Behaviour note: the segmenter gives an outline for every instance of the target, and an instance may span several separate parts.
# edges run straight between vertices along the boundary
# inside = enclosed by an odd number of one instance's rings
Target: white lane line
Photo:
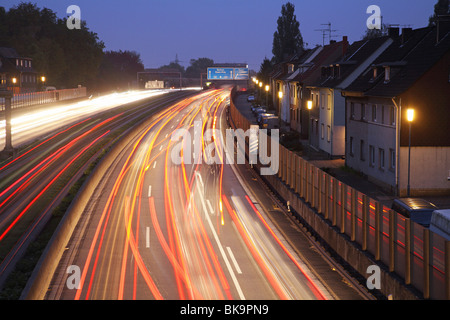
[[[155,160],[153,167],[154,169],[156,166],[156,162]]]
[[[150,227],[146,227],[146,248],[150,248]]]
[[[148,192],[148,196],[150,199],[151,195],[152,187],[153,186],[149,185]]]
[[[238,274],[242,274],[242,272],[238,264],[230,247],[226,247],[227,250],[233,263]]]
[[[159,150],[161,151],[163,146],[161,144]]]
[[[199,193],[201,197],[203,209],[205,212],[205,216],[214,238],[222,256],[228,270],[230,274],[239,296],[241,300],[245,300],[245,297],[240,286],[235,274],[231,266],[227,256],[220,241],[216,231],[212,222],[208,214],[206,209],[205,200],[202,193],[200,189],[200,185],[201,184],[197,183],[196,184],[199,190]]]
[[[213,214],[214,214],[214,211],[212,207],[211,203],[209,199],[206,199],[206,201],[210,210],[210,213]]]

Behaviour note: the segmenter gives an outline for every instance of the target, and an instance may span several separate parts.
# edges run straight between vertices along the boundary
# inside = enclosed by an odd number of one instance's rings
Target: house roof
[[[400,36],[396,37],[391,45],[378,58],[374,60],[373,64],[345,89],[345,91],[362,92],[367,96],[394,97],[400,94],[406,90],[425,72],[442,57],[443,54],[449,50],[450,36],[445,37],[436,45],[436,27],[429,27],[412,30],[409,34],[407,39],[404,39]],[[385,67],[390,66],[390,81],[385,83]],[[373,78],[373,68],[379,68],[376,79]]]
[[[316,81],[310,84],[309,86],[334,88],[337,87],[346,79],[377,50],[388,41],[389,37],[386,36],[373,39],[356,41],[350,45],[345,55],[338,58],[330,63],[324,64],[323,66],[340,66],[340,77],[334,77],[330,76],[326,78],[322,77]]]
[[[365,92],[365,95],[372,96],[376,96],[395,97],[406,91],[409,88],[428,70],[441,59],[444,54],[450,50],[450,33],[448,33],[438,44],[436,40],[436,27],[431,27],[417,32],[417,36],[423,32],[425,33],[420,40],[415,39],[414,46],[411,50],[404,50],[404,57],[398,57],[397,62],[402,63],[396,66],[391,66],[390,82],[385,83],[384,78],[384,69],[382,78],[378,78],[372,87]],[[392,56],[382,57],[389,60],[387,61],[392,61]],[[393,48],[399,47],[399,41]]]
[[[307,70],[302,73],[300,73],[292,80],[308,85],[314,83],[320,78],[321,72],[321,68],[324,64],[328,64],[342,57],[344,41],[329,44],[323,47],[319,53],[311,60]]]

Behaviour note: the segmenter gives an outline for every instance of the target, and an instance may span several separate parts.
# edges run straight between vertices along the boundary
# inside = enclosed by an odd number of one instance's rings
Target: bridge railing
[[[391,272],[403,279],[405,285],[411,285],[423,294],[424,299],[450,299],[450,241],[414,222],[355,189],[343,183],[280,144],[279,149],[279,165],[278,178],[284,182],[290,189],[294,193],[315,209],[316,213],[329,222],[339,233],[343,234],[363,251],[370,254],[375,261],[383,264]],[[249,129],[251,124],[249,120],[238,111],[231,98],[230,113],[234,128]],[[310,226],[314,226],[314,217],[307,213],[302,217]],[[271,150],[269,138],[268,150]]]
[[[30,106],[39,105],[72,99],[81,98],[86,96],[86,87],[77,87],[79,88],[56,90],[52,91],[38,92],[29,93],[15,94],[12,99],[11,102],[12,109],[16,109]],[[0,111],[3,111],[5,106],[5,102],[3,98],[0,98]]]

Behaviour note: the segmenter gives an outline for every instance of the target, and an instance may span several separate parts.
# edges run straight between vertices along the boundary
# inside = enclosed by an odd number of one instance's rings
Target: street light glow
[[[312,100],[308,100],[307,103],[307,109],[310,110],[312,109]]]
[[[278,96],[280,99],[283,98],[283,93],[284,92],[280,91],[278,92]]]
[[[407,120],[408,122],[412,122],[414,119],[414,109],[410,108],[408,109],[407,110]]]
[[[270,88],[270,86],[268,85],[265,86],[265,91],[268,92]]]

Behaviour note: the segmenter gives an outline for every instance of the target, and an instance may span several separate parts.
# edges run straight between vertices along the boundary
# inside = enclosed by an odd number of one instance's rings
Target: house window
[[[318,109],[319,105],[319,94],[316,94],[316,100],[315,105]]]
[[[377,107],[376,105],[372,105],[372,121],[375,122],[377,121]]]
[[[390,108],[390,123],[391,125],[395,125],[395,109],[392,105]]]
[[[321,99],[320,104],[321,102],[321,108],[324,109],[325,102],[324,95],[325,94],[321,94]]]
[[[380,169],[384,169],[385,167],[385,154],[384,149],[380,148],[379,151],[379,167]]]
[[[361,120],[365,120],[366,118],[366,107],[364,103],[361,103]]]
[[[327,109],[330,110],[331,110],[331,94],[328,94],[327,105]]]
[[[395,165],[396,161],[395,156],[395,151],[394,149],[390,149],[389,151],[390,153],[389,158],[390,156],[389,164],[389,168],[393,170],[394,168],[395,170]]]
[[[354,102],[351,102],[350,105],[350,119],[355,119],[355,109]]]
[[[360,140],[360,159],[361,161],[365,161],[365,154],[364,149],[365,147],[364,140]]]
[[[384,124],[384,117],[385,109],[383,104],[381,107],[381,123]]]
[[[349,147],[349,151],[351,156],[354,156],[354,141],[353,137],[350,137],[350,141],[349,142],[350,146]]]
[[[322,122],[321,127],[321,138],[323,141],[324,137],[324,125]]]
[[[369,147],[369,164],[372,168],[374,166],[375,162],[375,149],[371,144]]]
[[[327,141],[330,142],[331,138],[331,128],[328,124],[327,129]]]

